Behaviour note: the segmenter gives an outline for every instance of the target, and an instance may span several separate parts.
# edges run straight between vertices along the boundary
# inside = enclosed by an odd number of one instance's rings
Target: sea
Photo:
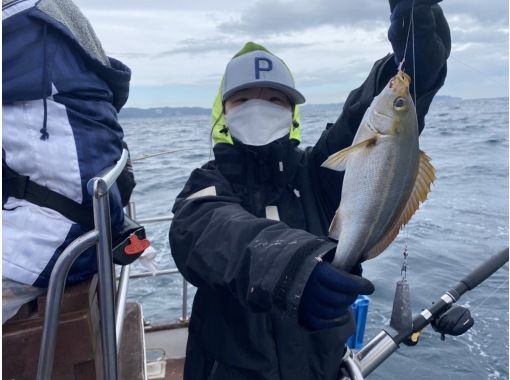
[[[420,313],[483,261],[508,245],[509,203],[508,130],[509,98],[468,99],[438,97],[432,104],[426,119],[426,126],[420,138],[420,148],[430,156],[438,175],[428,199],[387,250],[380,256],[364,264],[364,276],[374,283],[376,290],[370,298],[364,342],[368,342],[389,324],[396,282],[400,279],[404,251],[407,245],[408,259],[407,278],[410,284],[413,314]],[[509,378],[509,328],[508,263],[490,278],[461,298],[458,304],[468,307],[474,319],[474,326],[465,334],[457,337],[447,336],[445,340],[430,327],[424,329],[418,344],[412,347],[403,346],[370,375],[369,379],[453,379],[472,380]],[[210,138],[210,116],[206,113],[197,111],[171,115],[120,116],[131,153],[137,184],[132,199],[136,204],[137,219],[170,215],[175,198],[183,187],[192,170],[213,158]],[[178,274],[131,279],[128,298],[142,304],[146,321],[153,323],[178,319],[181,315],[182,277]],[[334,122],[341,112],[341,104],[306,106],[302,108],[302,147],[315,144],[327,122]],[[146,225],[147,233],[157,254],[153,262],[159,270],[175,268],[168,242],[169,221]],[[132,272],[146,272],[146,268],[135,262]],[[189,311],[194,293],[193,287],[189,285]],[[165,154],[139,159],[159,153]]]

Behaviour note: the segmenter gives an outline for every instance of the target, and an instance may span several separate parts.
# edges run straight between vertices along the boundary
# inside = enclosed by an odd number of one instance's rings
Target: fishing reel
[[[474,324],[474,321],[468,308],[461,306],[454,305],[447,311],[431,321],[431,325],[433,329],[441,334],[441,340],[444,341],[446,335],[457,336],[461,335],[468,331]],[[421,335],[421,331],[415,331],[401,342],[407,346],[414,346],[418,344]]]
[[[438,317],[432,320],[431,325],[435,331],[441,333],[441,340],[445,341],[445,335],[459,336],[466,332],[474,325],[474,321],[468,308],[462,306],[454,305],[447,311]]]
[[[419,331],[412,334],[406,338],[400,333],[392,328],[383,330],[357,353],[347,348],[342,358],[338,380],[362,380],[395,351],[398,349],[398,343],[403,343],[411,346],[417,344],[420,335]],[[445,340],[445,335],[459,336],[465,333],[473,326],[474,321],[467,307],[453,305],[450,309],[429,321],[435,331],[441,333],[441,340]]]

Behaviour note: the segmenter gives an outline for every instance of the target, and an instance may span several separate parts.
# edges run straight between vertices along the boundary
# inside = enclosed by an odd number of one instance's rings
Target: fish
[[[427,198],[436,177],[435,170],[428,155],[419,149],[419,132],[415,106],[409,91],[411,79],[406,73],[399,69],[378,96],[375,97],[363,117],[351,146],[331,155],[322,163],[322,167],[344,172],[340,203],[329,229],[329,237],[338,241],[332,265],[340,269],[349,271],[359,263],[374,258],[383,252],[397,236],[400,230],[411,218],[419,207]]]

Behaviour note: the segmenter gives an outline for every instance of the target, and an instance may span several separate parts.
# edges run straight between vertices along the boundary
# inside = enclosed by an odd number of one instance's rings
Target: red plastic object
[[[133,233],[128,237],[128,238],[130,242],[131,243],[124,247],[124,253],[127,255],[137,255],[142,253],[146,249],[150,246],[150,241],[146,239],[139,239],[137,235]]]

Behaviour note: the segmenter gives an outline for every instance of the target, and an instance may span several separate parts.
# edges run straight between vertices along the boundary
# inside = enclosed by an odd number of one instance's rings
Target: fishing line
[[[413,84],[414,99],[415,105],[417,101],[416,87],[417,89],[416,76],[416,70],[415,61],[416,63],[415,54],[415,42],[414,21],[414,0],[413,0],[412,4],[411,13],[411,18],[412,38],[413,44],[412,48],[413,60],[413,78],[414,86]]]
[[[411,293],[409,283],[407,280],[407,260],[409,255],[408,252],[408,227],[406,229],[405,245],[403,253],[403,259],[401,269],[401,279],[396,284],[395,292],[390,322],[391,327],[398,331],[412,331],[413,322],[412,318],[411,297]],[[409,20],[409,27],[407,33],[404,55],[398,67],[398,72],[402,71],[406,56],[410,37],[413,39],[412,56],[414,92],[414,102],[416,105],[416,81],[415,58],[415,44],[414,21],[414,0],[412,0],[411,12]],[[403,21],[405,23],[405,17]]]
[[[485,73],[480,70],[476,69],[473,67],[469,65],[461,60],[450,54],[449,59],[451,59],[460,63],[473,71],[478,74],[485,75],[487,74]]]
[[[132,159],[130,160],[133,162],[135,162],[143,160],[149,158],[178,152],[192,150],[189,148],[184,148],[180,149],[168,151],[167,151],[151,154],[146,154],[142,156]],[[194,148],[193,150],[202,149],[200,150],[210,149],[208,148]]]
[[[416,81],[415,58],[415,43],[414,20],[414,10],[415,0],[413,0],[411,7],[410,20],[408,29],[407,34],[405,47],[402,61],[399,63],[398,70],[402,70],[406,55],[407,55],[407,51],[409,43],[410,35],[412,39],[412,57],[413,63],[412,61],[413,67],[413,85],[414,101],[416,105]],[[405,25],[405,18],[403,22]]]
[[[481,301],[476,307],[471,310],[473,312],[474,312],[482,306],[485,301],[490,298],[494,296],[494,295],[502,286],[506,284],[506,281],[502,281],[498,287]]]
[[[413,1],[411,9],[410,22],[408,29],[406,38],[406,42],[404,51],[403,58],[399,65],[398,69],[401,70],[402,67],[404,62],[405,62],[405,57],[406,57],[409,40],[410,35],[411,31],[411,24],[413,16],[412,11],[413,13],[414,4],[414,0]],[[403,27],[405,24],[405,18],[403,21]]]
[[[405,62],[405,58],[407,54],[407,50],[409,45],[410,36],[412,39],[412,44],[413,76],[414,102],[416,105],[416,81],[415,58],[415,43],[414,20],[414,6],[415,0],[412,0],[411,11],[409,25],[406,38],[406,42],[402,61],[399,63],[398,70],[401,71]],[[409,237],[408,228],[406,228],[405,245],[403,253],[403,261],[401,269],[401,274],[402,280],[406,280],[407,276],[407,269],[408,247],[408,239]],[[405,25],[405,18],[403,21],[403,25]]]

